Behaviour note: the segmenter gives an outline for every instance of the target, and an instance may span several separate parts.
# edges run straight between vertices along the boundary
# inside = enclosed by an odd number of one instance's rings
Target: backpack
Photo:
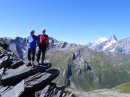
[[[48,36],[44,34],[45,35],[40,34],[39,37],[40,44],[45,43],[47,43],[48,37]]]

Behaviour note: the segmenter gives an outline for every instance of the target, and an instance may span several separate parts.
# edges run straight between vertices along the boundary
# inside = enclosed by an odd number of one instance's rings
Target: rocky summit
[[[53,80],[59,76],[60,71],[57,69],[51,68],[52,63],[47,63],[43,66],[34,65],[36,66],[34,67],[28,66],[27,63],[22,60],[19,60],[14,53],[9,50],[7,50],[7,44],[2,41],[0,41],[0,97],[76,97],[72,94],[66,93],[65,90],[66,86],[58,87],[57,87],[56,83],[52,82]]]

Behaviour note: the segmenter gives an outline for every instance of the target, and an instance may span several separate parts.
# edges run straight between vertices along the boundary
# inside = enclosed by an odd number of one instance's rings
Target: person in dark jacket
[[[27,39],[28,53],[28,62],[29,60],[28,65],[30,65],[30,64],[34,67],[35,56],[36,48],[38,40],[38,38],[35,34],[34,36],[35,31],[33,30],[31,31],[30,32],[30,37],[29,35]]]
[[[37,58],[38,65],[39,63],[40,65],[39,61],[40,61],[41,54],[42,52],[41,64],[44,64],[45,54],[49,44],[49,38],[47,34],[45,34],[46,30],[44,29],[42,29],[42,34],[39,34],[38,36],[39,44],[39,48]]]

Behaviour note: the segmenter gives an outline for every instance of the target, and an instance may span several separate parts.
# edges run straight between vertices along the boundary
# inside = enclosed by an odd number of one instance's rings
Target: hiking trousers
[[[42,57],[41,61],[43,64],[45,57],[46,50],[47,48],[47,44],[46,43],[40,44],[39,43],[39,48],[37,58],[37,60],[38,64],[41,56],[41,52],[42,53]]]
[[[30,60],[35,61],[35,56],[36,48],[29,48],[28,51],[28,60],[30,61],[32,61]]]

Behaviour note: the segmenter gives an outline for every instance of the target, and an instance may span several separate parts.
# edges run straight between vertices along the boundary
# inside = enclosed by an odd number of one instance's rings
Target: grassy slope
[[[103,53],[94,53],[96,54],[88,55],[92,57],[90,61],[92,61],[92,65],[93,71],[92,73],[85,72],[84,69],[84,68],[77,68],[77,65],[75,64],[73,64],[73,73],[72,80],[78,89],[82,90],[87,91],[95,89],[104,88],[111,88],[117,85],[130,81],[130,77],[128,73],[125,71],[128,71],[127,67],[130,65],[122,63],[124,64],[113,66],[113,65],[110,61],[111,59]],[[61,72],[60,76],[54,81],[59,85],[63,85],[65,80],[65,76],[61,74],[64,74],[63,73],[65,69],[66,70],[68,63],[68,59],[72,51],[57,51],[59,52],[55,52],[47,57],[47,59],[49,59],[52,64],[53,62],[53,67],[58,68],[62,71]],[[81,69],[81,74],[79,77],[78,73],[79,69]],[[97,79],[98,77],[98,81]]]
[[[68,56],[70,55],[70,51],[62,52],[63,51],[59,52],[55,52],[52,54],[48,56],[47,55],[47,59],[49,59],[52,64],[53,62],[52,67],[60,69],[61,73],[59,77],[58,78],[54,80],[57,84],[57,85],[61,86],[64,85],[65,78],[62,74],[67,67],[68,61]]]
[[[112,89],[115,89],[119,91],[119,92],[126,93],[130,93],[130,82],[128,82],[117,86]]]

